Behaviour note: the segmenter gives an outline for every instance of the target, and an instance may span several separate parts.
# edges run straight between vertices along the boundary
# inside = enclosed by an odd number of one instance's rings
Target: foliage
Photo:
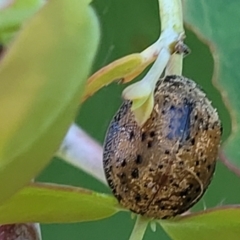
[[[51,1],[46,5],[26,24],[12,44],[2,62],[0,71],[1,85],[0,89],[1,115],[0,129],[1,133],[0,148],[0,202],[4,201],[38,174],[41,169],[50,161],[51,157],[60,143],[75,115],[86,77],[87,77],[97,46],[99,32],[96,18],[93,12],[88,6],[86,1],[79,2],[78,0],[68,3],[64,1]],[[66,56],[61,56],[64,51]],[[81,40],[75,42],[76,38]],[[62,14],[58,14],[59,10]]]
[[[0,88],[1,116],[0,129],[1,133],[0,150],[0,220],[2,224],[18,222],[35,221],[46,223],[65,223],[95,220],[108,217],[122,210],[112,196],[78,188],[56,185],[26,184],[46,166],[57,148],[72,121],[82,94],[93,60],[99,38],[98,21],[87,0],[62,1],[52,0],[42,7],[43,1],[18,1],[10,7],[2,10],[0,17],[0,42],[9,48],[1,62],[0,71]],[[187,32],[188,44],[192,50],[192,55],[185,60],[185,74],[202,85],[219,110],[225,132],[225,139],[230,132],[230,121],[227,111],[231,113],[232,135],[224,145],[223,151],[233,164],[235,172],[239,174],[238,147],[239,138],[238,129],[239,116],[238,91],[238,50],[237,39],[239,34],[235,25],[239,22],[238,10],[239,4],[236,0],[227,5],[223,0],[205,1],[200,2],[184,0],[185,19],[192,31],[196,32],[203,42],[200,42],[191,32]],[[154,41],[158,33],[156,4],[137,0],[131,2],[125,0],[118,2],[97,1],[92,4],[97,10],[102,27],[102,43],[93,69],[99,69],[111,61],[130,53],[135,53],[119,60],[99,74],[94,75],[87,87],[82,101],[110,82],[124,78],[126,82],[141,73],[148,64],[155,59],[144,62],[139,53]],[[239,239],[239,205],[231,205],[212,209],[166,221],[158,221],[172,239],[180,240],[193,239]],[[97,138],[101,141],[110,119],[120,102],[119,96],[122,87],[110,86],[107,90],[101,91],[84,104],[77,120]],[[225,198],[225,204],[238,204],[240,185],[240,180],[219,163],[213,184],[203,199],[194,209],[201,210],[203,204],[214,207]],[[46,171],[41,175],[40,180],[57,182],[66,180],[69,184],[95,188],[100,192],[108,190],[86,175],[64,165],[65,178],[61,176],[61,163],[54,161]],[[116,218],[119,225],[114,227],[114,218],[102,222],[89,224],[90,230],[80,225],[81,236],[87,235],[87,239],[99,239],[96,229],[111,229],[110,235],[102,230],[101,233],[104,239],[110,239],[115,235],[115,239],[126,239],[131,226],[129,226],[129,215],[119,214]],[[214,60],[214,81],[223,96],[229,110],[226,110],[218,92],[214,89],[210,81],[212,73],[212,60],[205,43],[210,47]],[[52,235],[59,239],[66,239],[59,229]],[[162,239],[170,239],[163,233],[158,233],[155,238]],[[155,236],[148,232],[146,238],[151,239]],[[113,233],[121,230],[124,234],[119,236]],[[51,231],[51,226],[42,228],[47,232]],[[122,20],[121,24],[114,21],[117,18]],[[72,231],[67,234],[74,239]],[[224,21],[227,17],[229,22]]]

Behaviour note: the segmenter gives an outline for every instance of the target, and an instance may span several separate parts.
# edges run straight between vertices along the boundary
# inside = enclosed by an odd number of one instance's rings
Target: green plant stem
[[[129,240],[142,240],[144,236],[148,223],[149,223],[149,219],[147,219],[139,215],[138,214],[135,224],[134,228],[132,232]]]
[[[184,36],[183,20],[182,13],[182,4],[181,0],[159,0],[160,15],[161,21],[161,27],[162,31],[166,30],[167,29],[171,29],[178,33],[179,33],[180,39],[179,38],[180,42]],[[183,58],[183,54],[173,54],[171,57],[169,62],[166,68],[165,75],[173,75],[171,74],[181,75],[182,73]]]
[[[172,29],[177,32],[180,33],[184,32],[183,24],[182,9],[182,5],[181,0],[159,0],[159,8],[161,23],[161,30],[163,31],[167,29]]]
[[[172,45],[177,45],[181,44],[184,37],[184,33],[182,11],[182,4],[181,0],[159,0],[159,9],[161,24],[161,35],[159,39],[159,45],[163,48],[160,52],[159,56],[143,80],[150,83],[153,90],[159,78],[166,65],[166,73],[171,74],[182,75],[182,70],[183,54],[181,53],[179,54],[171,54],[177,50],[173,48],[176,48]]]
[[[182,75],[183,61],[183,54],[173,54],[170,59],[168,63],[166,68],[165,73],[166,77],[168,75]]]
[[[143,126],[149,117],[153,109],[153,93],[157,82],[165,69],[167,73],[169,72],[172,74],[181,74],[182,70],[182,56],[171,56],[176,55],[175,52],[181,52],[181,46],[184,35],[183,25],[182,12],[181,0],[159,0],[159,4],[161,23],[161,34],[157,42],[151,46],[155,49],[158,56],[151,68],[142,80],[127,87],[123,92],[123,98],[127,100],[131,100],[133,103],[131,109],[139,126]],[[152,53],[149,48],[145,53]]]

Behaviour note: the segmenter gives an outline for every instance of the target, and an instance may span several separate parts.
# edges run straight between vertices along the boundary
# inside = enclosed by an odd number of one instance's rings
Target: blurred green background
[[[153,1],[139,0],[123,0],[119,1],[105,0],[95,0],[92,4],[98,14],[101,25],[101,30],[102,34],[97,57],[93,68],[93,72],[104,66],[114,60],[127,54],[141,51],[154,42],[158,37],[160,28],[158,17],[158,7],[157,0]],[[44,240],[91,240],[124,240],[129,238],[134,223],[129,213],[120,213],[108,219],[94,222],[71,224],[42,225],[42,234]],[[223,140],[229,135],[231,127],[229,115],[222,101],[219,93],[212,84],[211,79],[213,71],[213,60],[210,52],[207,46],[202,42],[191,32],[186,29],[186,33],[187,37],[186,42],[193,52],[184,60],[184,75],[194,80],[201,85],[217,109],[222,120],[224,129]],[[127,86],[113,84],[105,88],[89,99],[82,106],[75,121],[94,138],[101,142],[103,141],[106,130],[112,117],[122,102],[121,95],[122,90]],[[202,199],[193,209],[193,211],[216,206],[228,204],[235,204],[240,202],[240,179],[228,170],[222,163],[218,162],[216,173],[212,183],[208,190]],[[74,185],[92,189],[101,192],[110,192],[108,188],[104,186],[90,176],[81,171],[70,166],[58,159],[54,159],[50,165],[43,171],[38,180],[43,181]],[[144,239],[154,239],[169,240],[166,234],[159,227],[155,234],[149,228]]]

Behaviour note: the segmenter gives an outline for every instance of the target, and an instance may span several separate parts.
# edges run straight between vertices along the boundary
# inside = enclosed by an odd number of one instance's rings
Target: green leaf
[[[239,240],[240,232],[240,204],[235,206],[229,206],[221,207],[213,209],[206,210],[202,212],[194,214],[187,215],[170,221],[159,221],[164,230],[171,236],[173,240],[208,240],[212,239],[223,240],[229,239],[234,240]]]
[[[0,70],[0,133],[0,202],[9,197],[22,187],[38,174],[49,161],[58,147],[74,118],[88,73],[95,54],[99,37],[99,28],[97,19],[93,11],[87,4],[87,0],[73,0],[69,1],[61,0],[51,0],[29,21],[11,46],[1,63]]]
[[[240,55],[239,40],[240,36],[239,25],[240,19],[239,17],[240,1],[236,0],[233,0],[227,3],[225,0],[214,0],[210,1],[206,0],[198,1],[187,0],[183,2],[185,3],[184,14],[185,20],[192,30],[209,45],[213,55],[215,63],[214,74],[213,79],[215,84],[221,92],[225,102],[226,103],[232,119],[232,130],[231,135],[223,147],[223,151],[226,156],[231,162],[226,164],[237,173],[240,175],[240,153],[239,149],[240,135],[240,101],[239,97],[240,81],[240,67],[239,69],[240,62],[239,53]]]
[[[11,4],[6,8],[0,11],[0,43],[3,44],[7,44],[13,37],[19,29],[24,22],[25,21],[29,18],[33,16],[40,8],[43,4],[44,4],[45,0],[17,0],[12,4]]]
[[[137,76],[154,60],[155,56],[149,59],[145,57],[145,58],[140,54],[142,53],[134,53],[121,58],[116,60],[104,67],[99,70],[91,76],[88,80],[86,88],[82,100],[85,100],[96,92],[103,87],[117,80],[122,82],[120,83],[126,83],[132,80]]]
[[[93,192],[85,189],[67,186],[34,183],[22,189],[9,200],[0,206],[0,224],[18,223],[29,222],[52,223],[66,223],[96,220],[109,217],[119,211],[117,200],[110,195]]]

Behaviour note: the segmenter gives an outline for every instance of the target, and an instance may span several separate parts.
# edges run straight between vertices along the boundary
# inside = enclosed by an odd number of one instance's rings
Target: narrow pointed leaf
[[[123,92],[123,98],[127,100],[131,100],[133,101],[136,99],[138,101],[142,99],[145,99],[142,101],[146,101],[147,97],[148,98],[152,91],[151,86],[148,82],[144,81],[139,81],[137,82],[132,84],[126,88]]]
[[[208,240],[212,239],[223,240],[229,239],[234,240],[239,240],[240,232],[240,204],[235,206],[228,206],[211,209],[199,213],[187,215],[176,219],[171,221],[161,221],[160,224],[173,240]]]
[[[239,43],[240,33],[239,29],[240,17],[239,13],[240,1],[236,0],[226,3],[226,0],[214,0],[210,1],[206,0],[198,1],[186,0],[184,3],[184,14],[185,20],[192,30],[197,33],[200,38],[205,40],[209,45],[213,55],[215,63],[213,80],[215,85],[219,88],[230,113],[232,120],[232,130],[231,135],[223,147],[223,151],[230,163],[225,159],[225,163],[240,176],[240,153],[239,149],[240,137],[240,103],[239,98],[240,80],[240,58],[238,57],[240,53]]]
[[[141,107],[133,109],[132,110],[135,116],[135,118],[139,126],[142,126],[147,120],[151,114],[154,104],[154,97],[152,92],[147,99],[141,106]]]
[[[51,0],[25,25],[1,62],[0,69],[0,133],[0,202],[9,197],[22,187],[38,174],[43,167],[49,162],[74,118],[85,83],[88,74],[96,51],[99,34],[98,22],[94,13],[87,4],[87,0],[74,0],[70,1],[60,0]]]
[[[32,222],[49,223],[65,223],[97,220],[108,217],[119,211],[117,201],[113,196],[102,194],[79,188],[67,186],[44,184],[36,183],[25,187],[10,199],[0,206],[0,224],[2,224]]]
[[[83,95],[82,101],[86,100],[87,98],[91,96],[100,89],[105,86],[117,80],[123,83],[126,83],[132,80],[142,72],[154,59],[154,57],[153,57],[149,59],[145,59],[140,53],[136,53],[124,57],[117,60],[111,63],[98,71],[88,79],[87,85]]]

